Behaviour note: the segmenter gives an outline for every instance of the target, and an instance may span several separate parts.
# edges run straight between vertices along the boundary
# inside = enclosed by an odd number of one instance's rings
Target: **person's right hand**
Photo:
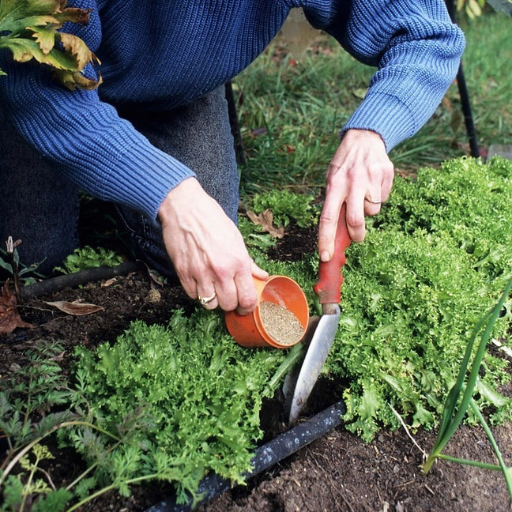
[[[381,204],[388,199],[392,186],[394,175],[394,167],[386,152],[385,144],[380,135],[373,131],[352,129],[346,132],[328,168],[327,177],[326,196],[319,223],[319,252],[321,260],[325,262],[330,260],[334,252],[336,233],[342,206],[346,202],[346,221],[349,234],[352,242],[362,242],[365,237],[365,216],[377,215],[381,208]]]
[[[190,178],[185,180],[168,193],[161,206],[158,215],[162,225],[164,243],[183,287],[188,295],[192,298],[216,296],[204,308],[213,309],[218,306],[225,311],[237,310],[241,314],[247,314],[254,310],[257,304],[256,290],[252,276],[265,280],[269,274],[258,267],[250,257],[239,230],[214,199],[207,194],[195,178]]]

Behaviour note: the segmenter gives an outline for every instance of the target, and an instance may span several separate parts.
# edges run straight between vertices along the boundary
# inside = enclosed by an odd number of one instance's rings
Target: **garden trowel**
[[[326,360],[337,330],[340,313],[341,289],[343,281],[341,270],[345,263],[345,250],[350,246],[350,237],[347,229],[345,216],[347,208],[344,204],[340,213],[337,230],[334,254],[330,261],[319,263],[319,278],[313,289],[317,295],[322,308],[322,317],[311,317],[304,340],[301,342],[306,348],[305,354],[302,365],[297,365],[286,377],[283,388],[285,421],[291,426],[296,422],[316,383]]]

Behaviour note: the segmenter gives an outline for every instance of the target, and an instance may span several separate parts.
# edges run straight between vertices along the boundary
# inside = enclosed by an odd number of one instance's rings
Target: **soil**
[[[445,462],[438,462],[427,476],[421,473],[422,450],[428,452],[435,439],[435,432],[420,431],[410,434],[404,429],[393,432],[382,431],[372,443],[366,443],[346,430],[343,424],[276,465],[249,480],[245,486],[238,486],[197,509],[202,512],[279,512],[367,511],[398,512],[429,511],[469,511],[492,512],[509,510],[509,498],[503,476],[498,473]],[[62,340],[68,355],[77,344],[92,347],[106,340],[113,340],[124,331],[132,320],[140,319],[149,323],[166,323],[171,310],[196,307],[178,285],[160,287],[151,280],[147,271],[142,268],[125,276],[89,284],[80,288],[68,288],[27,302],[18,308],[22,319],[35,325],[35,329],[17,329],[11,334],[0,336],[0,377],[4,377],[26,363],[25,351],[43,339]],[[115,493],[107,494],[81,509],[87,511],[141,512],[169,497],[171,493],[169,486],[156,484],[135,488],[131,497],[122,499]],[[495,459],[484,432],[479,428],[462,427],[452,439],[446,452],[460,457],[494,463]],[[315,251],[316,233],[297,229],[288,232],[273,252],[272,257],[287,260],[302,258],[306,248]],[[103,306],[104,310],[87,316],[70,316],[45,303],[59,300],[84,302]],[[512,466],[512,424],[493,429],[506,463]],[[313,408],[320,410],[338,401],[340,390],[319,386],[313,396]],[[63,453],[54,472],[69,476],[78,462],[69,454]],[[64,366],[70,361],[64,356]],[[511,394],[510,388],[503,393]]]

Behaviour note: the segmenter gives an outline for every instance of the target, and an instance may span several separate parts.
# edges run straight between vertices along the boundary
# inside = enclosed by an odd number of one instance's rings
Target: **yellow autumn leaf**
[[[84,77],[81,73],[87,64],[100,62],[89,49],[83,40],[76,36],[58,31],[65,22],[88,24],[90,16],[90,10],[77,8],[66,8],[67,0],[1,0],[0,5],[0,49],[5,48],[11,50],[14,60],[22,63],[34,60],[42,64],[46,64],[55,70],[54,76],[66,87],[72,90],[76,88],[89,89],[95,89],[101,82],[101,78],[97,80]],[[7,74],[0,69],[0,76]],[[62,45],[57,47],[57,42]]]
[[[97,88],[102,82],[101,75],[98,80],[90,79],[86,77],[79,72],[66,70],[67,69],[55,69],[54,74],[55,78],[65,87],[70,90],[80,89],[83,90],[93,90]]]
[[[284,227],[278,227],[274,225],[273,220],[273,212],[269,209],[267,209],[258,215],[251,211],[247,211],[247,215],[252,222],[257,225],[261,226],[263,231],[269,233],[272,237],[277,238],[282,238],[284,235]]]
[[[14,60],[21,62],[27,62],[33,59],[40,63],[47,64],[57,69],[71,69],[76,68],[76,63],[73,57],[57,50],[53,49],[47,54],[43,53],[36,41],[25,39],[16,39],[11,41],[9,48],[12,51]]]
[[[55,44],[55,38],[56,34],[55,31],[46,29],[39,29],[36,27],[26,27],[33,32],[33,38],[37,43],[44,54],[48,54],[53,48]]]
[[[64,33],[60,35],[60,40],[66,53],[70,54],[76,59],[78,70],[82,70],[85,66],[87,64],[94,61],[99,63],[99,61],[82,40],[76,36]]]

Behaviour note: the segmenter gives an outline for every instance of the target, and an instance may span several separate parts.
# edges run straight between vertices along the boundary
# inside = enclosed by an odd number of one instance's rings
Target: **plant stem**
[[[79,425],[88,427],[98,431],[120,442],[120,439],[109,432],[88,422],[82,421],[69,421],[71,422],[66,422],[56,425],[45,434],[34,440],[26,446],[10,461],[0,478],[0,486],[2,485],[8,475],[23,456],[27,453],[38,443],[56,431],[60,428],[70,427]]]
[[[84,478],[93,470],[99,465],[99,462],[95,462],[95,463],[91,465],[81,474],[72,482],[66,487],[66,490],[70,491],[76,484]],[[104,453],[106,453],[110,454],[112,452],[120,445],[122,441],[120,440],[119,440]]]
[[[116,489],[119,485],[115,483],[103,488],[74,505],[65,512],[72,512],[86,503],[98,497],[108,491]],[[124,482],[127,485],[129,485],[140,482],[153,479],[158,477],[158,474],[150,474],[152,475],[147,475],[131,479]]]
[[[500,471],[503,469],[499,465],[486,463],[464,459],[462,459],[448,455],[444,454],[438,454],[437,458],[448,461],[480,468],[490,470],[496,471]]]
[[[289,372],[293,368],[297,362],[305,352],[305,347],[302,343],[298,343],[291,349],[289,354],[283,362],[279,367],[276,372],[272,378],[269,382],[270,389],[275,389],[279,383]]]
[[[26,500],[29,494],[30,487],[32,483],[35,472],[40,459],[36,454],[36,460],[30,472],[29,476],[28,481],[24,486],[24,490],[21,504],[19,509],[21,511],[19,512],[23,512],[25,506]]]
[[[97,462],[90,466],[82,473],[72,482],[70,484],[66,486],[65,490],[69,491],[79,482],[98,466]]]
[[[9,236],[6,243],[7,253],[12,270],[13,280],[17,302],[19,304],[23,303],[20,288],[20,284],[18,266],[17,259],[15,253],[16,247],[21,243],[20,239],[15,242],[13,241],[12,236]]]
[[[511,501],[512,506],[512,480],[509,473],[508,469],[504,461],[500,451],[492,433],[485,419],[473,400],[471,400],[470,404],[473,410],[477,416],[479,420],[482,425],[492,447],[498,460],[499,464],[504,476]]]
[[[486,314],[484,318],[477,323],[467,347],[456,383],[449,394],[445,406],[441,427],[435,444],[423,467],[423,472],[428,473],[434,461],[440,454],[443,449],[462,421],[468,407],[473,399],[474,388],[478,377],[478,372],[485,353],[488,341],[494,328],[495,323],[512,288],[512,279],[507,285],[500,299],[490,312]],[[464,386],[464,380],[473,345],[477,334],[487,320],[487,324],[476,352],[460,405],[455,414],[455,408],[461,391]]]

